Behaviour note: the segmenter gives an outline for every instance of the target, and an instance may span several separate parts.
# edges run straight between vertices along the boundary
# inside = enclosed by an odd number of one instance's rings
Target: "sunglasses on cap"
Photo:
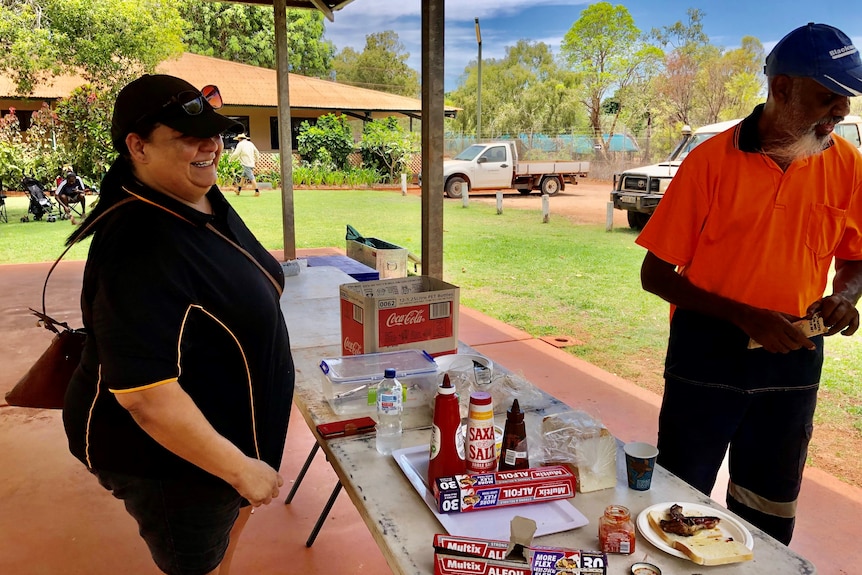
[[[157,118],[165,109],[178,104],[185,114],[191,116],[196,116],[202,113],[206,107],[204,103],[206,101],[214,110],[223,107],[223,101],[217,86],[213,85],[208,85],[203,87],[200,91],[189,90],[181,92],[173,96],[165,103],[164,103],[159,111],[146,114],[140,117],[135,123],[138,124],[148,118]]]

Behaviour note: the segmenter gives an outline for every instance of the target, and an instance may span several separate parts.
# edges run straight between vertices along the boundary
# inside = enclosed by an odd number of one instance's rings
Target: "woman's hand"
[[[264,462],[253,458],[247,458],[236,480],[232,485],[242,497],[246,499],[255,507],[268,504],[279,495],[279,488],[283,485],[284,481],[277,471]]]

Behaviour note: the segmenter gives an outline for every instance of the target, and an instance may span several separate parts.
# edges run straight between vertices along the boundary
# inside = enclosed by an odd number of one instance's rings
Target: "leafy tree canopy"
[[[520,40],[513,46],[507,46],[505,58],[482,60],[482,138],[523,133],[541,133],[556,134],[568,132],[575,126],[584,124],[580,95],[580,81],[578,75],[560,67],[549,47],[545,43]],[[476,132],[476,107],[478,83],[478,62],[472,62],[465,70],[465,82],[448,95],[452,105],[462,108],[453,124],[464,132]]]
[[[583,103],[589,116],[594,135],[597,139],[603,139],[603,134],[607,134],[607,141],[603,142],[605,151],[613,135],[619,115],[627,106],[627,98],[637,97],[643,90],[631,90],[632,86],[643,84],[654,75],[663,53],[660,49],[645,42],[631,15],[623,5],[614,6],[607,2],[598,2],[587,7],[565,35],[561,48],[562,56],[574,71],[580,74],[584,83]],[[609,127],[603,127],[602,102],[614,92],[618,107]]]
[[[184,39],[190,52],[237,62],[274,69],[276,64],[273,9],[268,6],[252,6],[243,4],[200,0],[179,0],[177,5],[182,17],[189,23]],[[287,10],[289,66],[291,72],[314,77],[323,77],[329,74],[332,58],[335,50],[331,42],[324,40],[324,18],[321,12],[314,10],[292,10]]]
[[[419,77],[417,71],[409,67],[407,60],[410,55],[400,41],[396,32],[389,30],[367,35],[365,48],[359,53],[348,47],[337,53],[333,60],[333,67],[336,72],[336,78],[338,82],[365,88],[412,97],[419,97]]]
[[[159,62],[182,52],[181,38],[183,22],[171,0],[138,0],[131,2],[120,0],[0,0],[0,69],[14,78],[22,95],[29,93],[37,82],[62,72],[77,73],[96,86],[107,88],[121,86],[144,71],[152,71]]]

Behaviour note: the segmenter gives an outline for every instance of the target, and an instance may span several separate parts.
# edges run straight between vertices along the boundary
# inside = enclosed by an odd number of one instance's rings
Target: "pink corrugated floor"
[[[59,412],[0,407],[0,575],[113,575],[118,573],[157,574],[130,518],[67,451]],[[378,574],[390,571],[348,496],[341,494],[311,549],[304,544],[337,479],[320,453],[290,505],[276,502],[254,514],[240,543],[234,563],[234,574],[330,573],[334,570],[356,574]],[[527,334],[467,308],[461,308],[460,339],[573,406],[599,413],[613,434],[623,440],[655,440],[659,397]],[[808,469],[800,502],[797,529],[792,548],[815,563],[820,574],[855,574],[862,561],[862,550],[856,540],[859,532],[858,518],[862,516],[862,491],[815,469]],[[4,295],[0,317],[0,393],[5,393],[48,343],[48,334],[36,329],[26,308],[36,305],[47,264],[0,265],[0,290]],[[52,279],[49,299],[51,311],[75,321],[82,262],[63,262]],[[314,441],[299,413],[294,409],[281,471],[286,480],[283,501]],[[343,252],[327,249],[310,251],[308,256]]]

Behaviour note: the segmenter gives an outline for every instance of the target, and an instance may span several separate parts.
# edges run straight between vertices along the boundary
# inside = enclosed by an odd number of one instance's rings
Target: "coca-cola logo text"
[[[386,320],[386,326],[389,327],[417,324],[422,324],[425,320],[423,310],[412,310],[402,314],[397,313],[393,313],[388,316]]]
[[[362,344],[359,342],[353,342],[347,336],[343,343],[343,350],[347,352],[351,355],[358,355],[362,353]]]

